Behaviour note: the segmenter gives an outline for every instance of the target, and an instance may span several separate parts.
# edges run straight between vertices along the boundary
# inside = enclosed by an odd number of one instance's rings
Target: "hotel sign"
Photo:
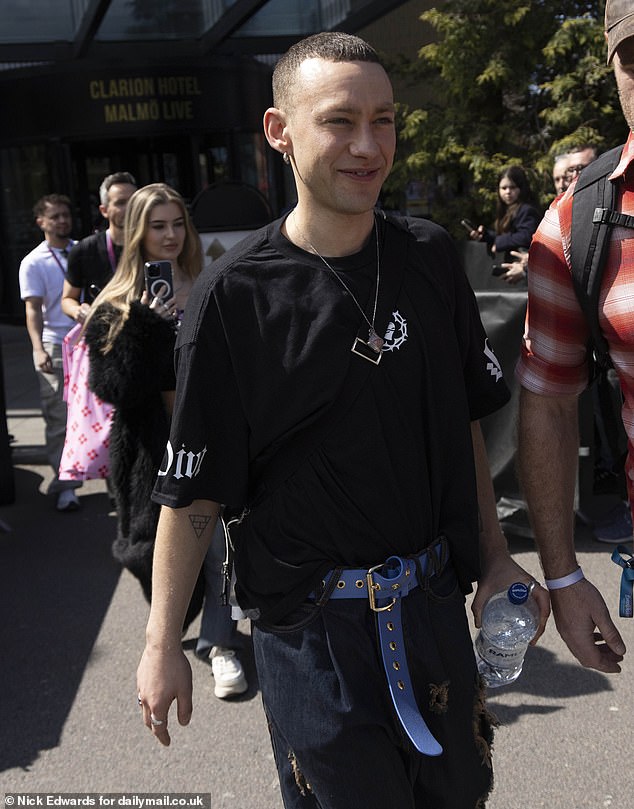
[[[170,76],[141,76],[129,78],[107,79],[88,79],[88,93],[90,100],[103,110],[103,122],[107,125],[119,123],[194,121],[196,112],[195,104],[203,94],[200,85],[198,75],[174,75]]]
[[[228,63],[198,67],[114,70],[105,67],[34,74],[0,82],[0,105],[11,113],[0,136],[4,142],[34,138],[100,137],[154,135],[236,128],[261,129],[261,115],[270,102],[270,73],[250,63]],[[29,104],[17,104],[15,98],[29,98]]]

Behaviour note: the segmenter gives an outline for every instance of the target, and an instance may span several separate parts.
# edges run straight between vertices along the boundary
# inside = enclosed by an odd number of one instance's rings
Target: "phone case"
[[[173,287],[173,279],[171,262],[167,261],[159,261],[155,262],[147,262],[144,267],[145,273],[146,288],[151,298],[158,297],[165,301],[170,299],[174,296]]]

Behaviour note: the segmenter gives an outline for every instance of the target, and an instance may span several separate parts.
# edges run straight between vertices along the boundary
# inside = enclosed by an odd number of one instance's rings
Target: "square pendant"
[[[380,362],[382,357],[382,353],[379,349],[378,351],[366,342],[357,337],[354,342],[350,351],[377,366]]]

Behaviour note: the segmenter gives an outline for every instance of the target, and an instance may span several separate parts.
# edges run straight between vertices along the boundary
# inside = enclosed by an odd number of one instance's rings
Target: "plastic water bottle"
[[[494,594],[485,604],[482,612],[481,627],[474,644],[478,669],[488,687],[497,687],[509,684],[515,681],[521,673],[526,649],[536,632],[539,624],[539,609],[531,594],[534,584],[528,585],[516,581],[508,590]]]

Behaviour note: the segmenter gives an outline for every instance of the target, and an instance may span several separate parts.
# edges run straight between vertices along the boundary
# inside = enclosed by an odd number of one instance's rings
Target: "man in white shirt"
[[[58,511],[72,511],[80,506],[74,490],[79,484],[75,481],[59,481],[58,472],[65,438],[67,409],[63,396],[63,379],[62,346],[63,338],[73,325],[73,321],[61,310],[62,291],[66,273],[68,252],[75,242],[70,236],[72,225],[71,203],[68,197],[58,194],[50,194],[39,199],[33,209],[37,224],[44,234],[44,240],[21,261],[19,272],[20,293],[26,307],[26,326],[32,344],[34,365],[40,387],[41,406],[46,428],[46,448],[49,461],[56,474],[48,490],[57,494],[56,506]]]

